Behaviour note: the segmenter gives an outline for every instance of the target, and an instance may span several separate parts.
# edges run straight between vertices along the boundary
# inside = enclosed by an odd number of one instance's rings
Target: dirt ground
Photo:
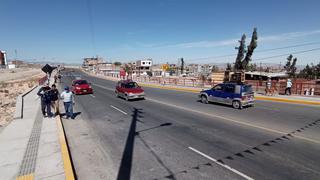
[[[11,70],[0,70],[0,128],[7,125],[8,123],[12,121],[15,110],[17,96],[29,90],[33,87],[38,84],[38,79],[46,75],[40,69],[26,68],[22,69],[18,68],[17,69]]]

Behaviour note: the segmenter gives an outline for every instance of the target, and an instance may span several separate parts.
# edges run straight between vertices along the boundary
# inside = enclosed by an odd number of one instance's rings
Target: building
[[[101,58],[95,57],[97,58],[84,58],[82,66],[82,68],[90,71],[94,71],[96,70],[96,66],[99,64],[104,63],[102,58]]]
[[[273,80],[286,79],[288,76],[286,72],[275,72],[277,73],[269,72],[263,72],[255,71],[253,72],[245,72],[245,79],[248,80],[268,80],[268,78],[271,78]]]
[[[152,76],[155,77],[160,77],[164,75],[164,72],[161,66],[162,65],[156,64],[158,65],[152,65],[151,70],[152,68]]]
[[[191,76],[198,76],[201,71],[201,65],[197,64],[190,64],[185,68],[186,70],[186,74],[189,74]]]
[[[100,63],[96,65],[96,69],[97,73],[102,74],[106,76],[119,77],[120,75],[121,66],[116,66],[115,64],[109,63]]]
[[[144,60],[140,60],[136,61],[136,63],[133,73],[133,75],[138,75],[136,76],[145,75],[151,75],[152,67],[151,69],[152,65],[152,59],[148,59]]]
[[[18,68],[20,67],[24,65],[25,65],[24,61],[20,60],[13,60],[9,63],[16,65],[14,66]]]
[[[205,65],[201,65],[201,68],[200,73],[203,74],[210,74],[212,70],[212,66],[208,64],[203,64]]]

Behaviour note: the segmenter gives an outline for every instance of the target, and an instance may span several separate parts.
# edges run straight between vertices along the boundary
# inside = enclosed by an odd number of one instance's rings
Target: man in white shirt
[[[67,85],[64,89],[66,90],[62,92],[60,96],[63,101],[66,114],[66,115],[67,120],[70,116],[72,120],[73,119],[74,119],[73,109],[74,99],[73,94],[70,90],[68,86]]]
[[[292,83],[290,78],[289,80],[288,78],[287,83],[285,91],[286,96],[287,95],[291,95],[291,91]],[[288,91],[289,93],[290,94],[287,93]]]

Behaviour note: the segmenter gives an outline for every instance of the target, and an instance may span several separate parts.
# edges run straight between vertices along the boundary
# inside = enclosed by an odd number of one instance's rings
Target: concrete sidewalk
[[[52,118],[43,118],[40,108],[40,99],[36,94],[40,87],[37,87],[24,97],[23,110],[23,118],[13,120],[9,125],[0,132],[0,179],[49,179],[74,179],[67,147],[60,117]],[[18,106],[16,110],[21,110]]]

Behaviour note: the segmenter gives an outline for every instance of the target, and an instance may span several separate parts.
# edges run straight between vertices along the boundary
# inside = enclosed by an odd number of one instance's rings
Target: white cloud
[[[296,39],[299,38],[313,35],[317,35],[320,34],[320,30],[315,30],[313,31],[296,32],[285,33],[276,35],[264,36],[260,37],[259,40],[260,41],[266,42],[283,41],[292,39]]]
[[[163,46],[158,46],[161,48],[209,48],[214,47],[233,46],[237,46],[240,38],[240,37],[237,39],[229,39],[217,41],[208,41],[210,40],[202,41],[198,41],[185,43],[181,43]],[[297,39],[303,37],[320,34],[320,30],[315,30],[313,31],[293,32],[279,34],[266,36],[259,36],[259,31],[258,34],[258,42],[267,42],[284,41],[293,39]],[[251,34],[247,34],[247,41],[250,41],[251,37]]]
[[[170,47],[187,48],[198,48],[205,47],[203,48],[214,47],[227,46],[232,45],[236,45],[236,44],[238,40],[236,39],[227,39],[229,40],[215,41],[201,41],[185,43],[181,43],[173,45],[169,45],[166,47]]]

